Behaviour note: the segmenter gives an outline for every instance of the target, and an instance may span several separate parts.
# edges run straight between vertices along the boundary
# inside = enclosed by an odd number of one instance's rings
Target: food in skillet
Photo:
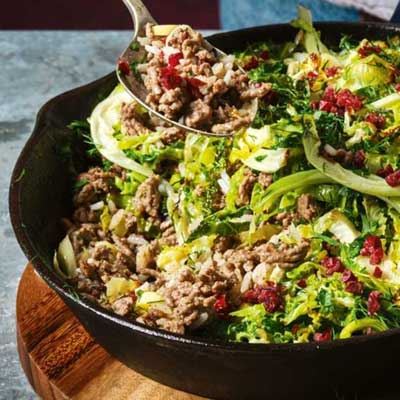
[[[225,56],[218,55],[204,39],[200,33],[193,31],[188,25],[172,26],[157,26],[146,24],[146,37],[139,38],[138,47],[143,46],[146,53],[143,63],[135,64],[134,71],[130,71],[126,61],[120,59],[119,66],[119,73],[136,73],[143,81],[148,92],[146,103],[154,110],[162,114],[166,117],[190,127],[219,134],[230,134],[243,127],[248,127],[251,123],[257,110],[257,104],[254,100],[261,98],[268,94],[271,88],[270,83],[260,82],[250,82],[246,72],[238,68],[233,55]]]
[[[90,139],[89,159],[93,167],[77,176],[74,200],[75,212],[67,224],[69,232],[58,248],[54,266],[78,294],[132,320],[173,332],[194,334],[234,341],[257,343],[319,342],[363,334],[372,334],[400,326],[400,159],[399,155],[400,103],[398,67],[400,63],[400,37],[392,37],[379,41],[364,39],[360,43],[344,36],[335,51],[325,46],[312,26],[308,11],[301,9],[299,18],[292,24],[301,30],[292,44],[255,43],[235,55],[237,62],[247,70],[250,82],[267,83],[271,89],[260,101],[258,113],[250,128],[238,130],[234,138],[213,138],[198,136],[163,126],[132,101],[120,86],[95,108],[87,123],[75,122],[72,126],[77,133]]]

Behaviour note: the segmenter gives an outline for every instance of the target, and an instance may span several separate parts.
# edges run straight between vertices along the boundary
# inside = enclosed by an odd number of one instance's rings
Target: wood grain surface
[[[55,292],[51,290],[35,272],[32,266],[28,265],[23,274],[19,286],[17,297],[17,335],[18,349],[22,366],[31,384],[38,395],[44,400],[77,399],[85,400],[94,399],[121,400],[201,400],[202,398],[181,392],[159,384],[144,377],[125,366],[113,358],[91,338]]]

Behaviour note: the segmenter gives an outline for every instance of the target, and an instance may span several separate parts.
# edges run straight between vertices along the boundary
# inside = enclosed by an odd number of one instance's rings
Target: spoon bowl
[[[132,71],[131,66],[143,63],[146,57],[146,52],[144,48],[138,44],[138,37],[145,36],[145,27],[147,23],[157,24],[156,22],[141,0],[123,0],[132,17],[134,28],[134,33],[133,38],[130,44],[121,55],[118,62],[116,70],[119,81],[136,102],[140,104],[151,114],[170,124],[188,132],[207,136],[218,137],[231,137],[234,133],[216,133],[205,131],[191,127],[170,119],[156,111],[147,104],[146,99],[148,92],[140,76],[139,72]],[[252,101],[246,104],[245,108],[249,109],[252,119],[254,118],[258,108],[258,103],[257,99],[253,99]],[[214,51],[218,58],[222,58],[228,55],[205,40],[209,49]],[[244,74],[245,72],[240,66],[236,65]]]

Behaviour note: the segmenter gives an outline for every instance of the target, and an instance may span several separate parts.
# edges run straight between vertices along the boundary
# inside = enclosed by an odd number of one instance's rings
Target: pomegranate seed
[[[348,89],[343,89],[336,92],[332,86],[326,87],[326,89],[319,104],[319,109],[323,111],[334,113],[341,115],[343,115],[345,111],[357,111],[362,108],[362,102],[360,97],[354,94]]]
[[[199,79],[195,78],[188,78],[186,81],[188,90],[192,96],[196,98],[200,98],[201,97],[201,93],[199,89],[199,87],[204,86],[206,83],[203,81]]]
[[[330,328],[329,328],[322,332],[318,332],[314,334],[313,338],[315,342],[321,342],[330,341],[332,337],[332,332]]]
[[[259,53],[259,57],[263,59],[264,60],[268,60],[270,57],[269,52],[266,50],[264,50]]]
[[[374,250],[374,251],[370,256],[370,262],[373,264],[380,264],[382,260],[384,257],[384,253],[383,248],[378,248]]]
[[[361,294],[363,291],[363,284],[360,282],[358,280],[355,276],[350,270],[345,270],[342,276],[342,280],[345,284],[345,290],[349,292],[355,294]]]
[[[310,55],[310,59],[315,63],[319,61],[319,56],[315,53],[311,53]]]
[[[183,57],[182,53],[180,52],[172,54],[171,54],[168,59],[168,65],[173,68],[177,66],[179,63],[179,62]]]
[[[397,170],[392,173],[386,176],[385,179],[388,185],[395,187],[400,185],[400,170]]]
[[[331,66],[333,67],[329,67],[325,69],[325,73],[327,77],[335,77],[333,76],[337,75],[338,71],[339,71],[339,67],[335,66]]]
[[[226,296],[226,294],[219,294],[216,298],[216,300],[214,304],[214,310],[215,310],[217,314],[224,314],[228,313],[230,307],[229,306]]]
[[[363,168],[365,165],[366,156],[364,150],[362,150],[360,149],[355,152],[353,160],[353,165],[357,168]]]
[[[389,164],[383,168],[379,169],[376,174],[381,177],[383,178],[387,178],[386,177],[394,172],[393,167]]]
[[[357,111],[361,109],[363,104],[362,103],[361,98],[356,95],[352,93],[349,89],[341,89],[337,94],[337,106],[342,107],[347,111],[348,111],[352,110]]]
[[[358,52],[359,56],[363,58],[369,56],[369,55],[374,53],[377,54],[381,53],[382,49],[380,47],[371,45],[366,45],[358,49]]]
[[[271,313],[283,308],[283,301],[282,290],[281,286],[272,282],[267,282],[266,286],[258,286],[245,292],[242,296],[243,301],[254,304],[258,304],[262,303],[267,311]]]
[[[259,66],[259,62],[256,57],[253,56],[250,60],[250,61],[245,64],[243,68],[246,70],[250,70],[258,67]]]
[[[325,100],[321,100],[319,103],[319,110],[328,112],[332,112],[332,110],[335,106],[334,107],[334,103]]]
[[[161,68],[161,77],[160,79],[162,84],[164,88],[168,90],[173,89],[181,85],[182,83],[182,78],[178,75],[176,70],[172,67],[168,66],[168,67]]]
[[[364,241],[363,246],[363,247],[359,253],[363,256],[370,256],[370,262],[373,264],[379,264],[382,260],[384,256],[384,252],[383,250],[381,241],[379,237],[374,235],[368,235]]]
[[[383,274],[383,271],[377,266],[376,266],[373,273],[373,276],[377,278],[381,278]]]
[[[308,71],[307,78],[307,79],[312,80],[316,80],[314,79],[318,78],[318,72],[314,71],[310,71],[309,73]]]
[[[367,303],[368,309],[368,314],[372,316],[377,314],[379,311],[381,307],[380,301],[381,293],[378,291],[372,291],[369,295]]]
[[[118,64],[118,69],[121,73],[125,75],[129,75],[131,71],[130,66],[127,60],[121,59],[119,59]]]
[[[380,115],[376,113],[369,113],[365,119],[365,121],[366,121],[372,124],[378,129],[383,129],[385,125],[386,121],[386,118],[382,115]]]
[[[341,261],[338,257],[326,257],[322,260],[321,264],[326,268],[326,273],[327,275],[331,275],[336,272],[342,272],[345,270],[343,265]]]
[[[298,286],[302,288],[303,288],[307,287],[307,283],[305,279],[300,279],[297,283]]]
[[[294,335],[295,334],[299,331],[300,327],[300,325],[298,324],[294,324],[291,329],[291,331]]]

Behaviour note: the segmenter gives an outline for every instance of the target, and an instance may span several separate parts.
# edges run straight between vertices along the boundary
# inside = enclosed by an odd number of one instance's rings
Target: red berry
[[[361,100],[358,96],[354,94],[348,89],[341,89],[337,94],[337,106],[342,107],[347,111],[354,110],[352,111],[357,111],[361,109],[363,105]]]
[[[178,75],[176,70],[172,67],[168,66],[167,67],[161,68],[160,75],[161,73],[161,83],[165,89],[170,90],[168,89],[173,89],[180,86],[182,83],[182,78]]]
[[[311,60],[315,63],[319,61],[319,56],[315,53],[311,53],[310,56]]]
[[[328,101],[334,103],[336,103],[336,94],[335,90],[332,86],[328,86],[325,91],[322,98],[324,99],[322,100]]]
[[[378,291],[372,291],[369,295],[367,303],[368,309],[368,314],[372,316],[377,314],[379,311],[381,307],[380,301],[381,293]]]
[[[179,62],[183,57],[182,53],[180,52],[172,54],[168,57],[168,65],[173,68],[177,66],[179,63]]]
[[[392,173],[386,176],[385,179],[388,185],[395,187],[400,185],[400,170],[397,170]]]
[[[253,56],[243,67],[246,70],[250,70],[258,67],[259,66],[259,62],[256,57]]]
[[[196,98],[200,98],[201,97],[201,93],[199,89],[199,87],[206,85],[207,84],[203,81],[199,79],[195,78],[188,78],[186,81],[188,90],[192,96]]]
[[[314,334],[313,338],[315,342],[321,342],[330,341],[332,337],[332,332],[330,328],[329,328],[322,332],[318,332]]]
[[[374,125],[378,129],[383,129],[385,125],[386,121],[386,118],[382,115],[380,115],[376,113],[369,113],[364,120]]]
[[[226,294],[219,294],[216,298],[216,300],[214,304],[214,310],[215,310],[217,314],[227,314],[229,310],[229,304],[226,297]]]
[[[297,283],[298,286],[302,288],[303,288],[307,287],[307,283],[305,279],[300,279]]]
[[[272,282],[267,282],[266,286],[258,286],[245,292],[242,296],[243,301],[254,304],[258,304],[262,303],[267,311],[271,313],[283,308],[283,300],[282,289],[280,285]]]
[[[299,331],[300,327],[300,325],[298,324],[294,324],[291,329],[291,331],[294,335],[295,334]]]
[[[360,282],[358,280],[355,276],[350,270],[346,270],[343,274],[342,276],[342,280],[345,284],[345,290],[349,292],[355,294],[361,294],[363,291],[363,284]]]
[[[379,237],[374,235],[368,235],[364,241],[363,247],[359,253],[363,256],[370,256],[370,262],[373,264],[379,264],[382,260],[384,256],[384,252],[383,250],[381,241]]]
[[[380,264],[382,260],[384,257],[384,253],[383,248],[378,248],[374,250],[374,251],[370,256],[370,262],[373,264]]]
[[[383,178],[387,178],[386,177],[394,172],[393,167],[389,164],[383,168],[379,169],[376,174],[381,177]]]
[[[400,83],[397,83],[395,86],[395,90],[398,92],[400,92]]]
[[[364,150],[362,150],[360,149],[355,152],[353,160],[353,165],[357,168],[362,168],[365,166],[365,162],[366,158]]]
[[[381,278],[383,274],[383,271],[377,266],[376,266],[373,273],[373,276],[377,278]]]
[[[127,60],[121,59],[119,59],[118,64],[118,69],[121,73],[125,75],[129,75],[131,71],[130,66]]]
[[[343,265],[341,261],[338,257],[325,257],[321,262],[321,263],[326,269],[326,273],[327,275],[331,275],[336,272],[342,272],[345,270]]]
[[[259,57],[263,59],[264,60],[268,60],[270,56],[268,51],[266,50],[264,50],[259,53]]]
[[[380,47],[371,45],[366,45],[358,49],[358,52],[359,56],[363,58],[369,56],[369,55],[374,53],[377,54],[381,53],[382,49]]]
[[[339,68],[340,67],[334,66],[330,67],[329,67],[325,69],[325,73],[327,77],[332,77],[336,75],[337,75]]]
[[[318,79],[318,72],[314,71],[310,71],[309,73],[308,71],[307,78],[307,79],[312,80],[316,79],[317,77]]]

